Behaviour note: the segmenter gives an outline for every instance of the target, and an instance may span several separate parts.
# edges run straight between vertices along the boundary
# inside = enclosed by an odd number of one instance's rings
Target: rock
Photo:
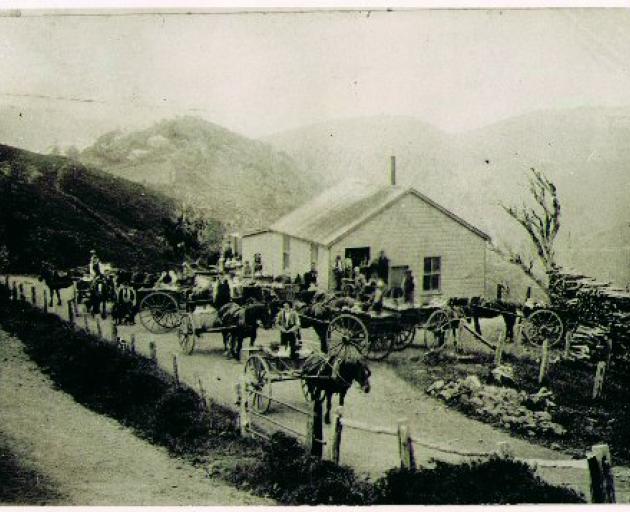
[[[500,365],[492,370],[491,374],[493,378],[497,383],[504,384],[515,384],[515,380],[513,367],[509,365]]]
[[[427,393],[434,393],[442,389],[445,385],[445,381],[441,379],[440,379],[431,384],[427,390]]]
[[[482,384],[479,378],[475,375],[469,375],[460,383],[464,386],[473,391],[474,391],[478,390],[482,388]]]

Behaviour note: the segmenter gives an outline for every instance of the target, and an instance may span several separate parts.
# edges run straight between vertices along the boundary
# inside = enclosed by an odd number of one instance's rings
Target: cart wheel
[[[178,339],[182,350],[184,354],[190,355],[193,351],[195,346],[196,340],[196,336],[194,330],[193,322],[192,318],[190,314],[184,314],[178,329]]]
[[[548,309],[541,309],[535,311],[525,318],[522,332],[525,338],[531,343],[535,345],[542,345],[545,339],[548,340],[550,348],[554,346],[562,339],[564,329],[563,322],[557,313]]]
[[[365,325],[360,319],[353,315],[347,314],[343,314],[334,318],[330,323],[327,332],[327,339],[330,355],[337,356],[343,358],[351,356],[357,357],[367,352],[369,339],[368,332]]]
[[[396,335],[393,333],[385,333],[377,336],[370,337],[368,350],[365,352],[365,356],[368,360],[379,361],[386,358],[392,350]]]
[[[429,316],[423,327],[424,333],[424,339],[425,347],[431,349],[444,346],[447,342],[451,333],[451,328],[452,318],[448,311],[441,309],[437,309]]]
[[[246,383],[253,391],[257,391],[268,396],[264,397],[248,390],[243,390],[249,407],[259,413],[264,414],[270,409],[271,399],[266,397],[272,397],[272,384],[270,378],[270,368],[266,360],[258,355],[254,354],[247,359],[244,367],[245,379]]]
[[[393,344],[392,349],[394,351],[401,351],[406,348],[412,344],[415,338],[416,332],[416,325],[409,325],[404,327],[396,333]]]
[[[159,334],[171,331],[178,326],[181,321],[181,316],[178,310],[178,305],[176,299],[172,296],[163,292],[156,292],[148,294],[141,302],[139,317],[142,324],[146,329],[155,334]]]

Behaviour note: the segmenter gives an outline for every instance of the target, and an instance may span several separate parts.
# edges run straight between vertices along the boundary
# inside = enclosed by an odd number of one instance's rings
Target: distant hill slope
[[[94,169],[89,169],[74,161],[63,157],[42,155],[0,144],[0,246],[7,245],[12,269],[18,271],[37,271],[42,260],[48,260],[63,268],[87,264],[90,248],[96,248],[102,260],[128,267],[139,265],[155,268],[167,262],[171,256],[164,234],[166,225],[174,220],[175,202],[159,193],[152,192],[142,186]]]
[[[575,256],[582,251],[590,252],[589,261],[603,257],[604,263],[592,271],[595,275],[622,281],[630,278],[628,265],[621,267],[610,258],[609,248],[615,245],[611,237],[596,238],[605,245],[596,246],[593,234],[630,218],[630,109],[630,108],[583,108],[541,111],[513,118],[465,133],[447,134],[419,120],[403,117],[378,117],[332,121],[270,136],[264,140],[290,155],[304,167],[305,172],[321,175],[327,182],[364,176],[387,182],[389,155],[397,155],[397,179],[400,184],[412,185],[490,234],[497,243],[524,246],[528,243],[520,229],[500,208],[499,203],[518,204],[528,197],[525,175],[530,167],[541,169],[558,185],[563,213],[559,244],[561,263],[587,265],[586,261]],[[605,269],[607,259],[612,263]],[[590,268],[581,268],[587,274]]]
[[[126,134],[115,132],[104,135],[80,154],[79,159],[84,163],[94,165],[114,174],[134,181],[152,185],[170,196],[185,200],[196,206],[206,208],[210,215],[234,227],[247,229],[265,226],[303,201],[317,191],[317,181],[299,171],[294,161],[288,156],[261,142],[248,139],[221,127],[195,117],[179,117],[175,119],[160,122],[147,129]]]

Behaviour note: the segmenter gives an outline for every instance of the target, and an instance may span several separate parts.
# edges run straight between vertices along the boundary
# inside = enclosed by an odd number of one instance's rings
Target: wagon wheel
[[[352,283],[347,283],[342,286],[342,290],[343,296],[348,297],[354,297],[355,291],[355,287]]]
[[[406,325],[401,328],[395,335],[392,348],[393,351],[401,351],[406,348],[412,344],[415,338],[416,332],[416,325]]]
[[[396,333],[381,333],[378,335],[374,335],[369,338],[369,344],[368,349],[365,353],[366,359],[374,361],[379,361],[386,358],[392,350]]]
[[[564,330],[563,322],[557,313],[548,309],[541,309],[533,312],[524,320],[522,333],[529,342],[536,345],[542,345],[544,340],[548,340],[549,346],[552,347],[558,343],[562,338]]]
[[[195,346],[196,340],[196,336],[194,331],[194,327],[192,317],[189,313],[185,315],[183,315],[182,320],[178,328],[178,339],[182,350],[185,354],[190,355],[193,351]]]
[[[330,323],[327,332],[327,340],[330,354],[342,358],[359,356],[368,350],[369,337],[367,329],[365,325],[360,319],[353,315],[347,314],[343,314],[335,317]]]
[[[444,346],[447,342],[451,331],[451,316],[445,309],[437,309],[431,313],[423,327],[424,333],[424,339],[425,347],[431,349]]]
[[[247,389],[243,390],[244,397],[247,401],[248,406],[257,412],[263,414],[269,410],[271,403],[271,399],[267,397],[272,397],[272,384],[270,378],[270,367],[266,360],[256,354],[248,358],[244,366],[245,380],[246,384],[254,390],[268,396],[266,397],[247,391]]]
[[[139,317],[142,324],[149,331],[156,334],[164,333],[172,330],[178,326],[181,321],[181,316],[178,311],[178,304],[176,300],[173,296],[163,292],[156,292],[148,294],[141,302]]]

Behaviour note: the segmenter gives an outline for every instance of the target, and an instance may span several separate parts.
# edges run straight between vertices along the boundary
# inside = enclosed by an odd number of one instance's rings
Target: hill
[[[147,129],[129,133],[111,132],[102,136],[92,145],[80,153],[79,158],[83,163],[96,166],[114,174],[138,182],[148,184],[169,195],[206,210],[210,216],[220,219],[231,227],[248,229],[262,227],[289,211],[313,194],[317,187],[317,182],[299,171],[295,162],[288,156],[261,142],[249,139],[214,124],[195,117],[180,117],[159,122]]]
[[[176,205],[174,201],[141,185],[117,178],[96,169],[90,169],[68,158],[56,156],[46,156],[0,144],[0,246],[4,245],[8,249],[10,270],[24,272],[38,270],[41,260],[47,260],[62,268],[87,264],[90,249],[95,248],[103,260],[127,267],[139,265],[155,268],[163,265],[173,257],[168,240],[176,219]]]
[[[397,155],[397,178],[399,183],[414,186],[490,234],[497,245],[524,247],[528,244],[519,227],[504,213],[499,204],[519,204],[528,197],[525,175],[530,167],[542,169],[558,186],[563,212],[559,243],[560,261],[568,265],[581,265],[584,272],[618,281],[630,280],[629,267],[618,268],[617,258],[610,258],[610,251],[615,249],[610,237],[594,237],[595,233],[630,218],[630,204],[626,201],[630,188],[630,108],[583,108],[539,111],[505,120],[479,129],[457,134],[445,133],[418,120],[405,117],[379,117],[332,121],[270,136],[265,141],[286,152],[303,166],[306,172],[319,173],[328,183],[343,178],[366,176],[387,181],[389,154]],[[599,258],[612,263],[592,268],[587,262]],[[588,252],[590,258],[580,258]]]

